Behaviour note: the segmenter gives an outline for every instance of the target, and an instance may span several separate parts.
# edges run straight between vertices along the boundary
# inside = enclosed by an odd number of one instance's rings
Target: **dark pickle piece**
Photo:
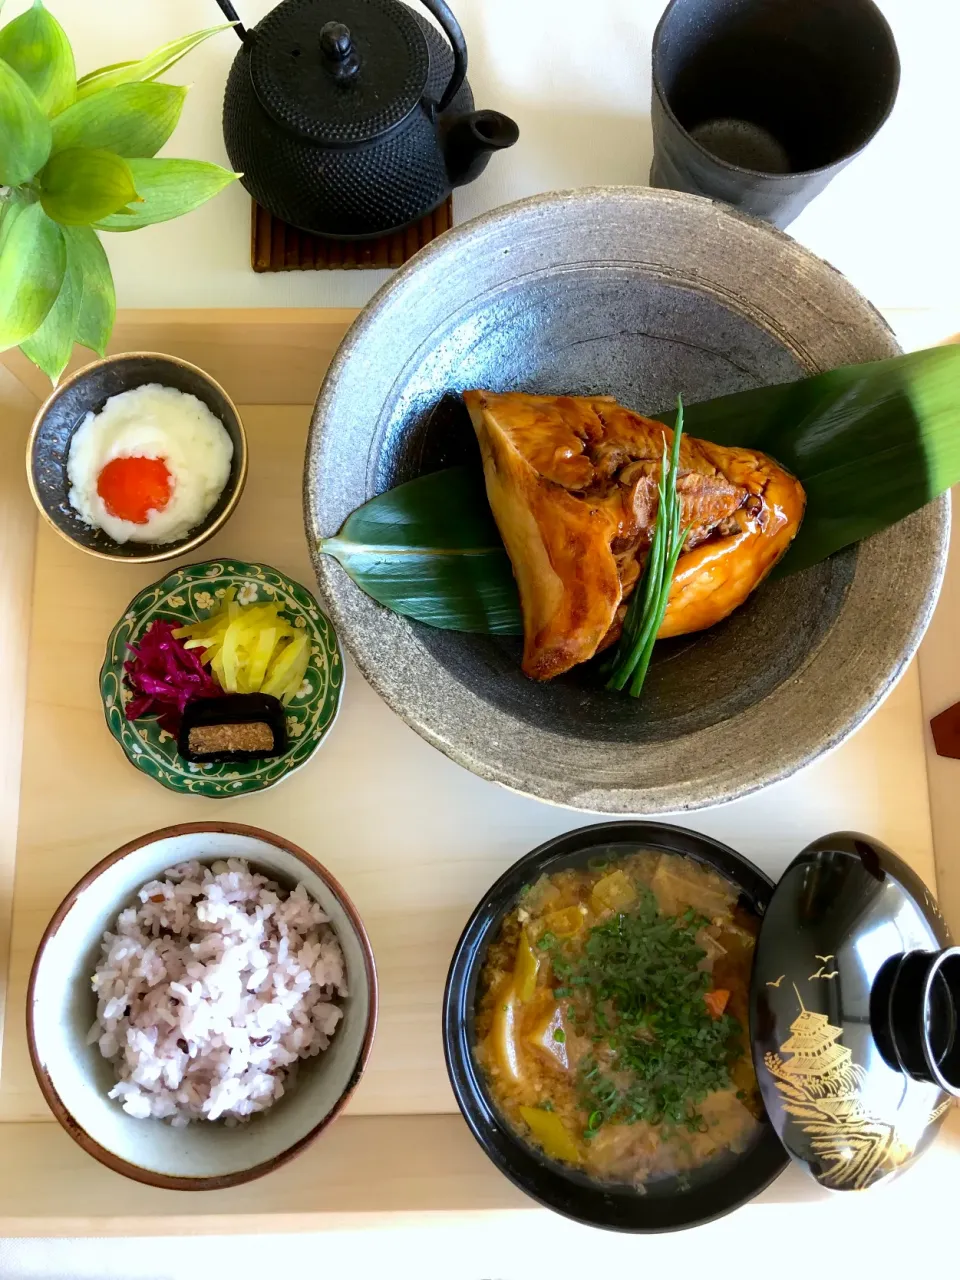
[[[283,706],[276,697],[259,693],[249,693],[191,700],[186,707],[178,740],[178,753],[188,761],[198,763],[222,763],[266,759],[283,754],[287,747],[286,719]]]

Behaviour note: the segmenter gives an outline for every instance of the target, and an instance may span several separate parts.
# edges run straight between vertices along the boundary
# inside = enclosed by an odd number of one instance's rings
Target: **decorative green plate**
[[[313,755],[330,730],[338,712],[344,679],[343,658],[335,630],[307,590],[269,566],[222,558],[180,568],[136,596],[110,635],[100,678],[100,688],[107,725],[129,759],[139,769],[171,790],[219,799],[260,791],[286,778]],[[220,764],[190,764],[179,756],[173,736],[160,728],[156,718],[150,716],[128,722],[123,709],[131,694],[124,684],[124,662],[129,658],[127,644],[135,644],[155,619],[174,620],[184,625],[206,617],[216,609],[227,589],[235,587],[240,604],[276,602],[295,627],[307,629],[311,636],[311,658],[301,689],[286,707],[289,747],[284,755],[267,760]]]

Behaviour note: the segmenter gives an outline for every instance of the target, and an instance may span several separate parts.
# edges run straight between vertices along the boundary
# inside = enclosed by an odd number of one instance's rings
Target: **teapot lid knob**
[[[345,24],[335,21],[330,21],[323,26],[320,33],[320,51],[325,65],[337,81],[347,81],[356,74],[360,66],[360,58],[354,44],[350,30]]]
[[[321,51],[325,57],[338,62],[347,60],[353,52],[354,48],[352,37],[349,28],[340,22],[332,21],[326,23],[322,28],[320,34],[320,43]]]

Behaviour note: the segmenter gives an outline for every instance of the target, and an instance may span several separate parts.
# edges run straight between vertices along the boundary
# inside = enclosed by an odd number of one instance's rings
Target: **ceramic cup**
[[[899,60],[891,29],[871,0],[671,0],[658,25],[653,39],[652,118],[654,149],[650,185],[721,199],[745,212],[785,227],[875,135],[893,108],[899,81]]]

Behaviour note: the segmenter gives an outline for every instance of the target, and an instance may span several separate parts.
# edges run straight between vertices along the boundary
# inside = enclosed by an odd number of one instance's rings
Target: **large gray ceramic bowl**
[[[846,364],[892,356],[899,348],[882,319],[839,273],[770,226],[698,197],[656,190],[613,187],[546,195],[497,210],[443,236],[400,271],[359,316],[330,367],[313,418],[305,480],[306,522],[312,548],[368,498],[425,470],[479,456],[456,393],[470,387],[547,393],[612,394],[631,407],[652,413],[671,406],[680,391],[687,403]],[[730,800],[786,777],[843,741],[881,703],[915,651],[934,606],[945,563],[950,505],[942,498],[889,530],[806,571],[766,585],[724,623],[702,634],[660,644],[640,701],[594,688],[574,674],[546,684],[534,684],[520,673],[520,641],[438,631],[389,613],[362,593],[334,561],[314,553],[320,588],[339,634],[373,687],[426,739],[475,773],[523,792],[583,810],[648,815],[689,810]]]

